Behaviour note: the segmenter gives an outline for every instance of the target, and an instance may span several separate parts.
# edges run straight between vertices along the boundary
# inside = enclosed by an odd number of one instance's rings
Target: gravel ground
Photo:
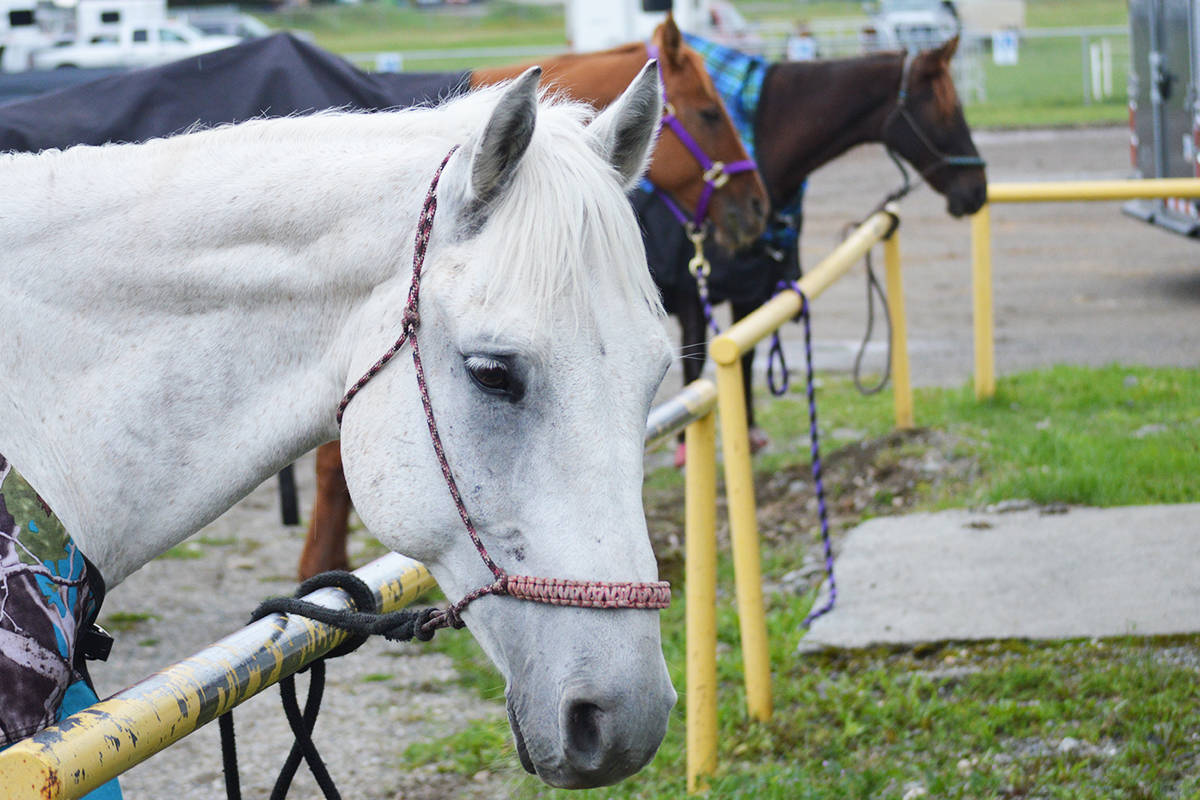
[[[994,210],[998,373],[1059,362],[1093,364],[1119,361],[1158,365],[1197,366],[1196,324],[1200,314],[1200,254],[1197,244],[1121,216],[1115,203],[1011,206]],[[273,479],[191,540],[179,557],[159,559],[110,592],[103,617],[150,614],[144,621],[125,616],[111,660],[93,671],[102,695],[114,692],[226,635],[240,625],[263,596],[291,593],[303,531],[281,527]],[[503,706],[468,695],[451,682],[451,665],[441,656],[424,654],[419,646],[370,643],[361,652],[330,664],[329,686],[316,737],[346,798],[489,798],[509,795],[502,779],[484,774],[466,777],[405,768],[401,755],[407,744],[459,731],[470,719],[503,716]],[[972,370],[969,243],[968,223],[947,217],[941,197],[923,188],[904,202],[902,236],[914,379],[917,384],[961,384]],[[1072,131],[984,134],[976,137],[994,180],[1124,177],[1127,141],[1123,128]],[[894,170],[878,148],[861,148],[819,173],[810,184],[803,257],[811,265],[831,249],[844,223],[862,215],[896,183]],[[131,771],[122,779],[127,798],[203,798],[223,796],[216,726],[208,726]],[[244,704],[237,714],[244,797],[266,798],[290,740],[274,689]],[[846,368],[862,333],[865,317],[861,267],[820,298],[815,305],[818,368]],[[302,507],[312,500],[312,461],[306,457],[297,467]],[[303,768],[290,798],[320,797]],[[794,354],[800,339],[798,326],[789,326],[785,335]],[[676,391],[678,377],[667,380],[664,395]]]

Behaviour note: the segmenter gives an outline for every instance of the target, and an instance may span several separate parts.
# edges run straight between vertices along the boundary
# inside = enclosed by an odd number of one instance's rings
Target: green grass
[[[272,27],[305,30],[312,33],[318,45],[334,52],[427,50],[527,45],[566,46],[565,29],[561,9],[526,6],[503,2],[490,2],[481,16],[418,9],[381,2],[353,5],[313,6],[277,12],[263,19]],[[408,68],[418,70],[448,68],[435,62],[415,62]]]
[[[987,53],[982,57],[987,91],[986,102],[969,104],[965,110],[971,126],[1001,127],[1122,122],[1127,120],[1127,79],[1129,59],[1127,36],[1109,38],[1113,51],[1112,97],[1088,104],[1084,103],[1082,43],[1078,37],[1027,39],[1020,44],[1019,63],[1015,65],[995,65]]]
[[[114,632],[126,632],[134,629],[144,622],[161,619],[158,615],[146,612],[115,612],[104,615],[100,622],[102,627]]]
[[[775,713],[769,724],[747,720],[741,672],[738,625],[731,591],[718,600],[719,766],[707,798],[900,798],[918,786],[935,798],[1180,798],[1200,796],[1200,692],[1196,684],[1200,636],[1047,642],[1004,641],[804,656],[795,654],[812,597],[780,593],[766,595]],[[1100,505],[1200,500],[1200,375],[1194,370],[1111,366],[1101,369],[1058,367],[1000,379],[995,400],[977,404],[970,388],[918,390],[914,399],[918,423],[958,438],[982,468],[979,482],[923,499],[925,508],[973,506],[1011,497]],[[571,794],[555,791],[520,773],[504,721],[478,722],[448,739],[408,747],[404,763],[434,763],[469,777],[481,768],[511,776],[515,797],[583,798],[679,798],[685,793],[684,702],[681,696],[659,754],[645,770],[616,787]],[[890,395],[861,397],[846,380],[824,378],[818,390],[822,431],[851,427],[872,438],[892,429]],[[779,452],[755,462],[760,475],[805,462],[807,411],[800,384],[793,395],[765,406],[761,417]],[[490,700],[502,701],[503,683],[470,637],[441,636],[432,645],[452,656],[462,682]],[[685,645],[681,602],[662,613],[663,645],[673,682],[683,693]],[[794,568],[806,543],[786,542],[763,548],[763,573],[769,581]],[[721,587],[732,586],[732,566],[725,559],[719,566]],[[677,490],[677,485],[663,475],[649,492]]]

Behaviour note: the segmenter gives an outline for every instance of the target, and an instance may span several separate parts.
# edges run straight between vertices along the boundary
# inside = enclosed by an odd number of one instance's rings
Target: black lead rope
[[[340,795],[312,739],[325,685],[325,659],[343,656],[357,649],[372,635],[381,635],[391,641],[430,640],[436,629],[423,629],[426,624],[441,611],[435,608],[406,609],[384,614],[378,613],[374,592],[360,579],[347,571],[329,571],[315,576],[302,583],[293,597],[274,597],[263,601],[251,616],[251,623],[273,613],[290,614],[309,618],[351,633],[346,641],[305,668],[310,672],[308,692],[303,710],[299,707],[294,673],[280,679],[279,686],[284,710],[295,739],[270,796],[271,800],[284,800],[302,760],[306,761],[326,800],[340,800]],[[241,800],[240,779],[237,760],[232,709],[219,717],[224,775],[228,800]],[[333,609],[297,599],[319,589],[329,587],[340,588],[351,597],[352,609]]]
[[[864,256],[867,281],[866,287],[868,316],[865,333],[855,358],[853,372],[853,382],[860,394],[867,396],[877,394],[885,388],[890,378],[891,355],[893,346],[890,310],[886,295],[874,271],[871,253],[869,249]],[[862,381],[862,362],[873,332],[875,316],[875,296],[879,298],[887,333],[887,345],[883,373],[878,383],[872,386],[865,386]]]

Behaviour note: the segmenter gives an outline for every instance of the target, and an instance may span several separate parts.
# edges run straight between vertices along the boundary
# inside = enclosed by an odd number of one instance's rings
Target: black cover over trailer
[[[1200,0],[1129,0],[1131,43],[1131,62],[1129,74],[1129,95],[1132,163],[1140,178],[1200,178]],[[1171,198],[1166,200],[1134,200],[1124,206],[1125,213],[1185,235],[1200,236],[1200,199]]]

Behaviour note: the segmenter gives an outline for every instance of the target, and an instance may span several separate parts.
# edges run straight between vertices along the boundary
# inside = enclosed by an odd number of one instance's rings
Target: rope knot
[[[402,329],[411,335],[420,325],[420,315],[414,304],[409,304],[405,310],[402,319]]]

